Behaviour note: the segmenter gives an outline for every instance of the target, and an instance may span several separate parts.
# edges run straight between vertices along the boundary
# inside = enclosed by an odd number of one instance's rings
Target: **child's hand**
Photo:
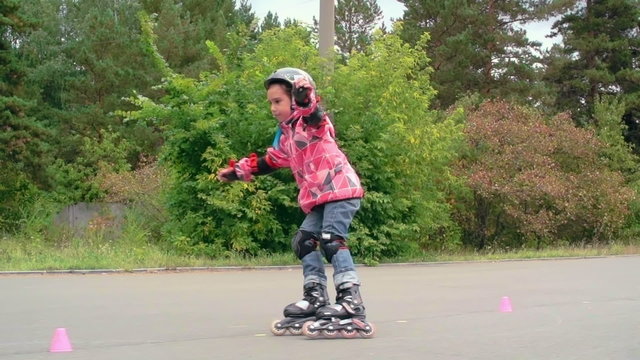
[[[317,107],[318,99],[316,96],[315,89],[309,80],[304,77],[298,77],[293,83],[294,111],[292,115],[294,118],[308,116],[314,112]]]
[[[238,180],[238,178],[235,172],[235,169],[231,167],[227,168],[225,168],[218,171],[217,175],[217,179],[222,182],[227,183],[229,183]]]
[[[219,170],[217,174],[217,179],[222,182],[227,183],[228,183],[239,180],[235,170],[235,161],[230,159],[229,163],[229,167],[222,169]]]
[[[293,96],[297,106],[306,107],[312,102],[312,97],[315,98],[315,90],[313,86],[307,78],[301,76],[294,80],[293,85]]]
[[[294,88],[306,88],[313,89],[313,86],[307,78],[303,76],[299,76],[294,80],[293,84]]]
[[[253,153],[248,156],[238,161],[232,160],[229,161],[229,167],[219,170],[217,176],[218,180],[226,183],[240,180],[248,182],[253,179],[253,174],[258,171],[258,158],[257,154]]]

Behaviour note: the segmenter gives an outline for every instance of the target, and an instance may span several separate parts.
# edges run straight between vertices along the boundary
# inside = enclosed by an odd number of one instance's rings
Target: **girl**
[[[218,179],[226,183],[237,180],[251,181],[255,175],[264,175],[283,167],[290,167],[299,188],[298,202],[306,217],[292,240],[293,251],[302,262],[304,280],[303,287],[303,300],[286,306],[283,313],[286,318],[273,324],[272,333],[282,336],[287,330],[298,335],[307,321],[304,331],[308,336],[336,334],[336,330],[348,337],[359,334],[368,337],[373,335],[372,325],[365,322],[365,311],[359,290],[360,282],[346,241],[350,224],[359,208],[364,192],[357,175],[344,154],[337,145],[333,126],[328,117],[318,105],[313,78],[304,71],[296,68],[281,68],[272,73],[264,82],[272,115],[279,121],[279,130],[273,146],[268,148],[264,156],[259,157],[254,153],[218,172]],[[322,255],[334,266],[333,280],[337,294],[335,306],[328,305],[327,284]],[[333,332],[321,331],[330,326]],[[349,324],[336,328],[340,323]],[[320,319],[313,324],[310,320]]]

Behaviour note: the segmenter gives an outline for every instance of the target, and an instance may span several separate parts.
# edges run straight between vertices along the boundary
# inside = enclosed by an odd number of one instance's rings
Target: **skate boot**
[[[350,283],[341,286],[337,290],[336,305],[330,305],[320,308],[316,314],[318,320],[306,323],[303,327],[303,334],[310,338],[316,338],[322,336],[326,338],[354,338],[359,336],[363,338],[372,338],[375,334],[375,326],[371,323],[366,322],[366,315],[359,289],[359,285]]]
[[[313,282],[304,285],[303,292],[303,299],[297,302],[287,305],[283,311],[284,319],[274,321],[271,327],[271,331],[274,335],[279,336],[284,335],[287,331],[294,335],[301,335],[303,324],[307,322],[315,321],[318,309],[329,304],[326,286]]]

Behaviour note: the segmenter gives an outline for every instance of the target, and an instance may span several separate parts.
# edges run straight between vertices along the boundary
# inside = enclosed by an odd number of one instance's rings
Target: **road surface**
[[[276,270],[169,272],[136,274],[44,275],[0,275],[0,360],[64,359],[118,360],[255,359],[471,359],[486,360],[513,359],[640,359],[640,256],[624,256],[586,259],[489,262],[357,267],[363,283],[361,288],[369,319],[377,325],[377,336],[372,339],[336,340],[311,340],[298,336],[275,337],[269,333],[270,322],[280,317],[283,306],[301,297],[301,269]],[[55,328],[66,328],[74,352],[52,354],[47,351]],[[513,313],[499,312],[500,302],[505,295],[511,300]]]

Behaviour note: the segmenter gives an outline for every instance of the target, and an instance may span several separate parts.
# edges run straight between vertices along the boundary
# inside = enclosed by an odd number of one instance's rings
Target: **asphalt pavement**
[[[623,256],[581,259],[484,262],[358,267],[368,319],[378,327],[376,337],[369,339],[311,340],[301,336],[273,336],[269,330],[271,322],[279,318],[284,305],[301,298],[301,268],[123,274],[0,275],[0,360],[71,359],[111,360],[218,359],[466,359],[490,360],[507,359],[640,359],[640,256]],[[65,328],[74,351],[64,353],[49,353],[49,347],[55,328]],[[500,312],[501,298],[509,297],[513,312]]]

